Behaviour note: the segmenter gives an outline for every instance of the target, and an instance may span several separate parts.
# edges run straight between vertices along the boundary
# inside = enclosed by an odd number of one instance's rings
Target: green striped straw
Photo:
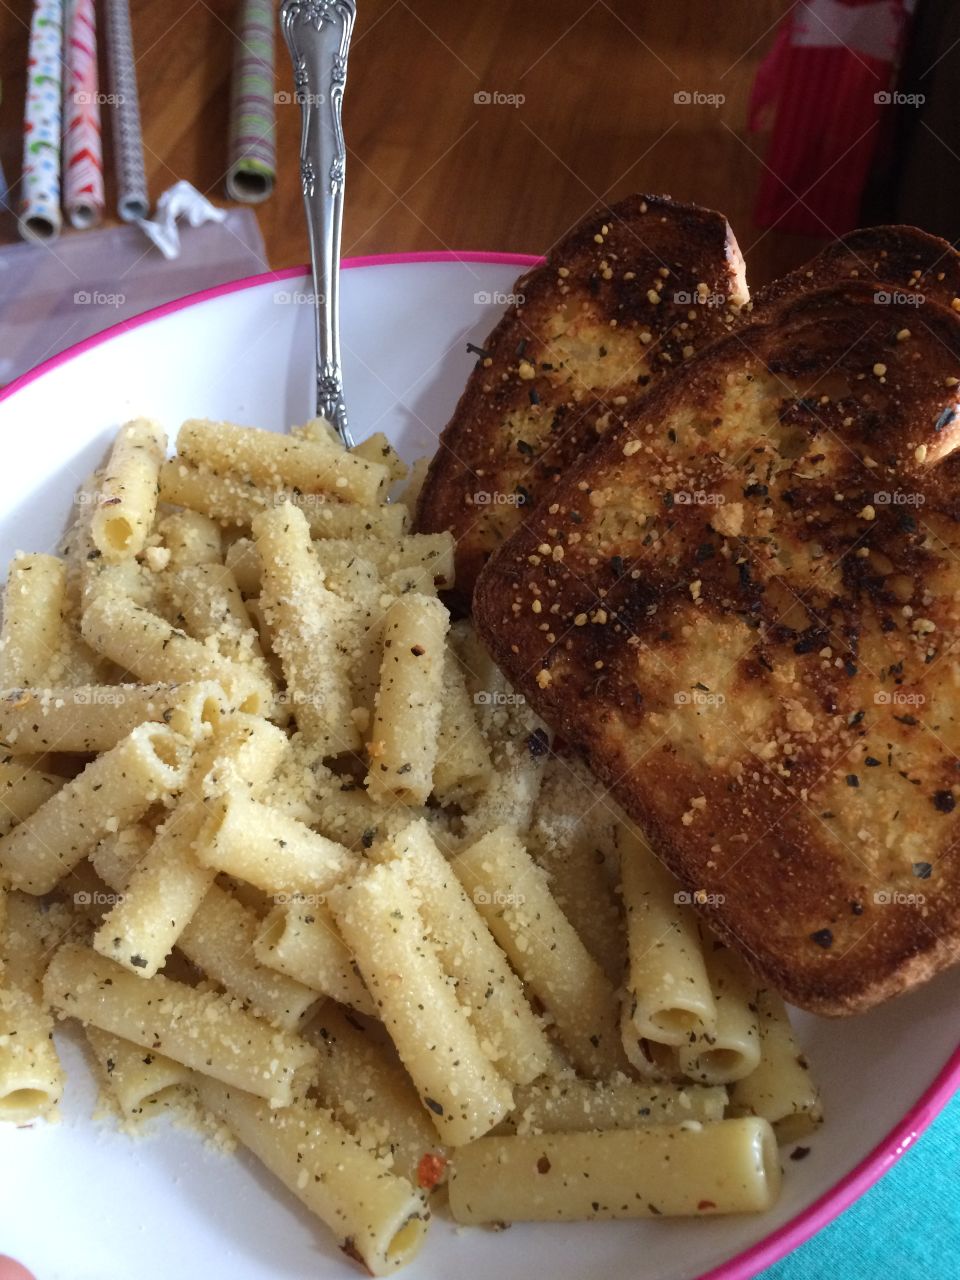
[[[275,182],[274,12],[271,0],[241,0],[236,28],[236,52],[233,76],[228,170],[225,189],[230,198],[249,203],[257,203],[269,198]]]

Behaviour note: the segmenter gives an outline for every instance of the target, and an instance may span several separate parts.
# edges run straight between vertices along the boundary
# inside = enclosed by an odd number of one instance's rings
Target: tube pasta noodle
[[[227,549],[224,560],[226,566],[232,573],[244,597],[254,597],[259,595],[261,588],[262,568],[257,548],[252,540],[242,536],[232,543]]]
[[[351,848],[370,846],[384,824],[393,817],[393,812],[371,800],[364,789],[321,766],[313,772],[313,790],[310,801],[313,812],[313,823],[330,838]],[[402,823],[409,820],[409,811],[401,808],[397,820]]]
[[[58,920],[62,932],[70,925],[61,915],[46,916],[38,903],[22,894],[11,893],[6,903],[4,926],[0,944],[0,1121],[28,1122],[49,1112],[59,1100],[63,1090],[63,1072],[52,1040],[53,1020],[42,994],[42,977],[51,941],[56,939]]]
[[[84,482],[60,556],[18,553],[9,570],[0,629],[0,1122],[49,1115],[64,1089],[52,1033],[58,1017],[82,1024],[110,1111],[125,1129],[182,1101],[206,1109],[333,1229],[345,1252],[381,1276],[413,1257],[427,1229],[429,1194],[450,1176],[449,1199],[458,1222],[751,1212],[772,1204],[780,1180],[775,1144],[803,1137],[821,1120],[820,1100],[779,998],[757,988],[739,957],[714,943],[619,808],[505,680],[468,620],[452,623],[440,594],[455,583],[451,534],[411,534],[408,506],[383,500],[407,469],[382,434],[345,451],[330,424],[317,417],[285,436],[194,419],[181,427],[178,456],[166,461],[163,433],[145,418],[124,425],[105,464]],[[411,502],[423,477],[420,465],[407,484]]]
[[[88,1024],[84,1030],[89,1045],[107,1089],[124,1115],[130,1117],[141,1115],[148,1110],[159,1110],[190,1086],[191,1074],[188,1068],[159,1053],[143,1052],[145,1048]]]
[[[112,829],[138,820],[151,805],[179,788],[186,775],[191,744],[164,725],[144,724],[131,731],[118,745],[96,758],[72,781],[67,783],[30,816],[29,822],[21,823],[0,839],[0,868],[16,886],[35,894],[46,893]]]
[[[723,1120],[728,1093],[722,1086],[672,1085],[650,1085],[621,1077],[609,1082],[596,1082],[570,1077],[518,1087],[514,1092],[515,1110],[499,1127],[498,1132],[517,1132],[521,1134],[581,1132],[615,1129],[635,1129],[687,1121],[711,1122]]]
[[[269,778],[288,746],[281,730],[262,720],[238,713],[224,719],[213,741],[207,743],[194,761],[183,796],[124,885],[112,883],[103,862],[94,855],[94,865],[113,888],[123,887],[123,899],[107,915],[92,942],[97,951],[147,978],[157,972],[213,883],[216,871],[198,861],[195,845],[208,815],[206,801],[223,787],[243,783],[250,786]]]
[[[457,1222],[590,1220],[658,1216],[699,1216],[763,1211],[776,1202],[781,1178],[779,1155],[772,1129],[764,1119],[751,1117],[695,1126],[655,1126],[648,1129],[483,1138],[457,1151],[450,1177],[450,1208]]]
[[[258,635],[245,606],[240,589],[231,571],[223,565],[194,565],[177,568],[164,574],[164,586],[173,605],[189,634],[200,640],[213,639],[221,653],[232,661],[254,663],[269,682],[271,678],[265,665]]]
[[[323,540],[312,544],[327,587],[352,607],[352,620],[344,638],[343,647],[355,706],[351,716],[361,732],[369,730],[380,678],[385,610],[392,601],[393,593],[386,587],[375,564],[357,553],[351,545],[334,540]]]
[[[445,639],[449,618],[440,601],[426,596],[412,594],[398,599],[387,609],[383,632],[383,652],[378,693],[368,752],[371,761],[366,786],[375,799],[385,801],[390,797],[412,804],[424,804],[432,789],[433,771],[437,756]]]
[[[326,1111],[304,1101],[274,1111],[256,1098],[206,1078],[197,1078],[196,1086],[200,1099],[277,1178],[334,1232],[343,1249],[361,1260],[372,1275],[386,1275],[412,1260],[422,1244],[428,1226],[424,1198],[406,1179],[391,1173],[384,1163],[366,1149]]]
[[[590,1076],[603,1077],[627,1067],[618,1029],[618,1008],[614,988],[588,952],[550,894],[544,873],[530,858],[513,831],[501,827],[453,858],[452,866],[495,937],[526,985],[536,994],[554,1020],[559,1037],[578,1069]]]
[[[220,564],[224,559],[222,534],[219,525],[208,516],[192,510],[184,509],[165,516],[157,525],[157,532],[161,540],[161,545],[169,554],[168,565],[173,568],[191,565]]]
[[[80,616],[81,635],[83,635],[83,616],[95,601],[113,601],[128,602],[145,609],[151,608],[155,600],[154,575],[148,573],[137,559],[126,559],[115,562],[109,562],[95,554],[95,558],[85,561],[81,567]]]
[[[707,966],[717,1011],[715,1029],[689,1045],[678,1049],[679,1065],[689,1078],[708,1084],[726,1083],[742,1079],[757,1070],[761,1057],[760,1034],[756,1004],[757,984],[744,962],[731,950],[714,941],[708,941],[706,950]]]
[[[254,483],[277,489],[292,488],[305,494],[328,493],[342,500],[369,506],[377,504],[388,476],[387,467],[350,453],[337,441],[320,435],[308,440],[289,435],[201,420],[189,420],[182,425],[177,438],[178,453],[188,461],[219,473],[230,472]]]
[[[730,1100],[733,1114],[752,1114],[761,1116],[770,1122],[780,1143],[790,1143],[806,1137],[822,1123],[822,1106],[819,1092],[812,1078],[808,1064],[798,1045],[783,1001],[775,992],[765,989],[758,993],[757,1002],[760,1017],[761,1051],[760,1064],[752,1073],[737,1081],[731,1089]]]
[[[179,949],[209,978],[223,986],[228,993],[240,997],[271,1022],[285,1030],[295,1030],[317,1000],[317,993],[309,987],[259,962],[254,951],[254,940],[260,928],[259,916],[216,885],[212,885],[178,939]]]
[[[458,623],[451,630],[451,640],[464,672],[468,691],[473,699],[481,730],[490,748],[494,771],[489,785],[480,793],[471,809],[464,815],[463,828],[468,839],[474,840],[500,826],[509,826],[518,831],[526,831],[530,824],[543,779],[551,741],[550,733],[543,724],[526,706],[523,698],[516,694],[495,665],[470,624]]]
[[[527,1083],[546,1071],[553,1059],[552,1046],[526,1000],[521,985],[473,902],[430,836],[426,823],[421,820],[405,828],[388,842],[387,851],[398,860],[418,896],[418,907],[445,970],[456,981],[459,998],[464,1003],[485,1050],[509,1081]]]
[[[627,995],[633,1031],[637,1037],[675,1047],[687,1045],[690,1039],[716,1033],[718,1013],[703,957],[696,916],[688,901],[678,901],[678,881],[664,868],[641,835],[624,824],[620,829],[622,889],[627,923],[628,951]]]
[[[297,509],[286,505],[258,515],[254,523],[254,535],[263,565],[263,590],[259,600],[271,629],[273,649],[280,657],[297,724],[306,739],[321,747],[330,755],[359,747],[360,737],[352,716],[353,700],[344,648],[353,610],[324,586],[304,517]]]
[[[166,435],[157,424],[145,419],[138,419],[126,424],[117,436],[102,479],[99,500],[91,522],[91,536],[96,547],[108,560],[135,556],[143,550],[156,514],[158,490],[159,469],[166,453]]]
[[[619,862],[616,849],[616,827],[619,815],[592,775],[575,759],[551,755],[546,763],[528,837],[530,855],[546,871],[551,892],[590,953],[601,966],[609,979],[618,986],[623,979],[627,953],[623,914],[614,890],[619,880]]]
[[[24,755],[14,756],[4,748],[0,761],[0,837],[5,836],[16,824],[25,820],[55,794],[65,783],[67,779],[40,769],[38,758]]]
[[[285,503],[296,506],[302,511],[315,538],[350,538],[370,534],[389,539],[399,537],[409,522],[408,509],[399,503],[374,507],[358,507],[319,495],[289,490],[262,489],[229,475],[222,476],[194,466],[179,457],[165,461],[160,470],[160,496],[162,501],[191,508],[226,526],[249,527],[260,512]]]
[[[342,938],[331,913],[324,903],[298,895],[290,895],[291,900],[275,907],[262,922],[252,944],[255,956],[263,965],[271,967],[312,989],[364,1014],[376,1015],[376,1007],[355,967],[352,954]]]
[[[62,560],[50,555],[17,553],[10,566],[4,595],[2,625],[0,629],[0,686],[7,688],[44,684],[50,666],[58,656],[62,640],[62,616],[67,568]]]
[[[272,708],[274,690],[266,676],[250,665],[234,662],[172,625],[158,614],[137,604],[127,596],[98,594],[84,610],[82,625],[83,637],[91,647],[145,682],[178,683],[194,680],[213,680],[221,684],[232,706],[243,711],[265,714]]]
[[[322,540],[322,550],[329,557],[344,563],[355,557],[370,562],[384,579],[393,574],[412,569],[424,570],[431,583],[442,589],[452,586],[454,581],[454,542],[450,533],[406,535],[389,541],[381,537],[359,537],[347,540],[331,538]]]
[[[304,892],[321,894],[346,875],[356,865],[356,860],[344,847],[317,834],[308,827],[271,806],[263,804],[238,791],[230,790],[209,805],[209,817],[197,839],[197,857],[205,865],[249,881],[269,894]]]
[[[304,1031],[304,1037],[318,1048],[321,1060],[316,1087],[322,1100],[346,1128],[355,1133],[362,1144],[390,1157],[391,1168],[416,1186],[424,1184],[422,1165],[425,1155],[440,1152],[436,1131],[426,1112],[421,1108],[415,1089],[392,1049],[376,1041],[372,1034],[336,1005],[327,1003]],[[432,1177],[443,1169],[445,1161],[429,1162]]]
[[[306,1042],[242,1009],[231,997],[197,989],[159,975],[142,979],[85,947],[68,942],[55,953],[44,979],[45,999],[60,1012],[151,1050],[160,1051],[175,1061],[267,1099],[273,1107],[290,1103],[294,1073],[314,1062],[317,1053]]]
[[[122,891],[128,883],[133,872],[153,844],[155,833],[152,828],[142,823],[136,823],[104,837],[90,854],[90,863],[96,873],[107,886],[118,892]]]
[[[408,473],[408,467],[394,448],[384,433],[377,431],[350,449],[351,454],[368,462],[386,466],[389,481],[404,480]]]
[[[344,940],[353,952],[370,993],[406,1067],[443,1140],[455,1145],[470,1141],[492,1128],[512,1108],[512,1091],[485,1054],[477,1034],[460,1005],[426,932],[412,891],[404,879],[402,867],[396,862],[373,866],[361,876],[329,892],[329,904]]]
[[[679,1059],[680,1048],[638,1036],[631,1015],[631,1003],[628,999],[622,1003],[620,1025],[622,1042],[627,1059],[636,1072],[645,1080],[653,1082],[682,1081],[685,1077]]]
[[[453,800],[482,790],[491,784],[493,773],[490,752],[478,725],[473,702],[469,694],[456,655],[448,648],[444,654],[439,725],[437,731],[437,752],[433,770],[433,792],[442,801]]]
[[[202,737],[223,713],[225,696],[220,686],[212,681],[189,681],[183,684],[117,685],[29,688],[0,692],[0,736],[11,751],[28,753],[53,751],[85,753],[109,751],[139,725],[149,722],[169,725],[173,731],[193,742]]]

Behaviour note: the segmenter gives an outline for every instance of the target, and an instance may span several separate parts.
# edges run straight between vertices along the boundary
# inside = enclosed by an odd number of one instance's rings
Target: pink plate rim
[[[760,1271],[774,1264],[835,1219],[889,1170],[960,1089],[960,1045],[936,1077],[902,1119],[860,1163],[806,1209],[765,1238],[701,1276],[698,1280],[752,1280]],[[127,331],[208,300],[274,282],[306,275],[309,267],[296,266],[251,276],[188,294],[113,325],[50,358],[25,373],[0,390],[0,404],[57,367]],[[424,263],[448,262],[506,265],[527,268],[543,262],[543,257],[516,253],[431,251],[361,256],[342,260],[344,269]]]
[[[118,322],[58,353],[17,377],[0,390],[0,404],[45,374],[97,346],[141,325],[215,298],[257,287],[269,283],[309,275],[310,266],[304,265],[278,269],[242,278],[188,294]],[[482,251],[423,251],[361,256],[342,259],[342,269],[438,262],[453,262],[507,265],[530,267],[543,262],[542,256]]]

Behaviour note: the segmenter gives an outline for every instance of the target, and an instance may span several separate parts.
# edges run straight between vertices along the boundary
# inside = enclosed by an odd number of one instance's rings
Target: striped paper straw
[[[263,201],[271,195],[275,182],[274,11],[271,0],[241,0],[236,37],[236,51],[233,76],[228,171],[226,181],[226,192],[231,199],[252,203]]]
[[[134,221],[147,217],[149,211],[136,74],[128,0],[105,0],[107,50],[113,113],[114,147],[118,189],[118,214],[123,221]]]
[[[8,202],[9,190],[2,164],[0,162],[0,209],[5,211],[9,209]],[[2,81],[0,81],[0,102],[2,102]]]
[[[97,66],[97,47],[94,0],[70,0],[67,42],[67,93],[65,99],[64,160],[64,206],[73,227],[84,229],[97,225],[102,219],[104,204],[99,86]]]
[[[28,58],[28,80],[24,122],[24,143],[21,215],[18,224],[21,236],[28,240],[43,241],[55,238],[61,230],[60,196],[61,58],[63,13],[61,0],[35,0],[31,25]]]

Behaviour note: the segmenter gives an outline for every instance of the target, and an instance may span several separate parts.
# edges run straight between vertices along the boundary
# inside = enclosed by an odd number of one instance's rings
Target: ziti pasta
[[[460,1223],[761,1212],[775,1201],[781,1176],[777,1145],[807,1137],[821,1121],[821,1099],[781,1002],[757,987],[739,956],[715,943],[644,838],[504,680],[467,620],[451,620],[443,594],[454,585],[451,536],[409,534],[408,507],[387,497],[406,469],[382,435],[347,451],[320,419],[284,435],[198,420],[183,424],[171,459],[162,427],[141,418],[123,428],[102,467],[84,483],[61,555],[17,553],[7,577],[0,643],[0,1119],[20,1123],[55,1113],[65,1082],[52,1029],[63,1018],[82,1024],[107,1105],[125,1128],[173,1113],[216,1120],[329,1228],[345,1254],[377,1276],[400,1268],[418,1252],[447,1183],[451,1214]]]

